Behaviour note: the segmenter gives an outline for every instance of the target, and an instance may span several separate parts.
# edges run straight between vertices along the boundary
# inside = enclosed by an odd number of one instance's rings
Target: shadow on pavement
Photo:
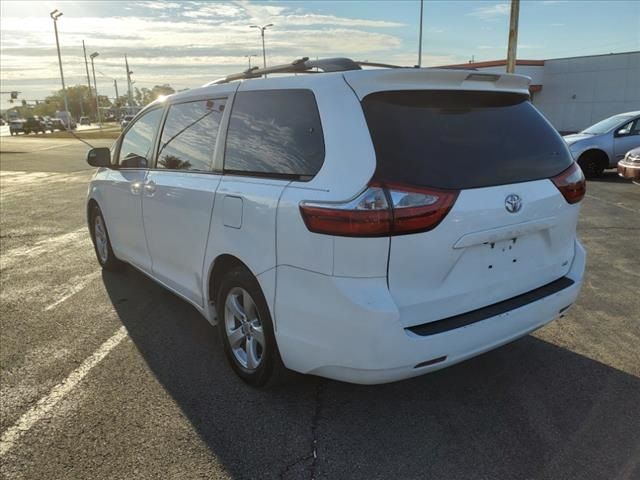
[[[589,178],[586,182],[610,183],[631,183],[632,180],[623,178],[618,175],[617,170],[605,170],[601,176],[597,177]]]
[[[104,283],[123,324],[155,376],[176,402],[209,448],[234,478],[394,478],[489,478],[595,478],[640,478],[640,379],[530,336],[502,348],[449,369],[407,381],[377,386],[357,386],[299,375],[287,386],[268,391],[252,390],[235,377],[226,364],[217,332],[190,306],[133,269],[117,274],[103,273]],[[314,438],[317,442],[317,461],[311,455]]]

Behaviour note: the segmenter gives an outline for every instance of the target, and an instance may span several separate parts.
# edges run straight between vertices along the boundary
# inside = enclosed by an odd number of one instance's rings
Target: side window
[[[170,105],[162,133],[156,168],[163,169],[201,171],[211,171],[213,156],[220,123],[227,99],[210,99]]]
[[[233,104],[227,136],[225,155],[225,171],[263,175],[293,175],[301,177],[312,177],[318,172],[324,160],[324,139],[318,110],[314,95],[310,90],[270,90],[241,92],[237,93]]]
[[[630,133],[633,135],[640,135],[640,118],[637,118],[633,123],[632,127],[630,129]]]
[[[163,108],[157,108],[146,113],[136,121],[125,134],[120,146],[118,164],[122,168],[146,168],[151,164],[153,155],[153,145],[154,135],[158,127],[163,112]]]

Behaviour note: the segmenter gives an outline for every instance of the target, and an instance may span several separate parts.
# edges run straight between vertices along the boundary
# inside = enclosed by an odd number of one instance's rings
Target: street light
[[[248,59],[248,66],[250,70],[251,68],[251,57],[255,57],[258,55],[254,54],[249,54],[251,55],[244,55],[244,57]]]
[[[266,29],[273,26],[273,24],[269,24],[262,26],[254,25],[250,25],[250,28],[256,28],[260,30],[262,39],[263,61],[263,66],[265,69],[267,68],[266,63],[266,58],[265,41],[264,34]]]
[[[62,86],[65,112],[66,112],[65,116],[67,124],[67,128],[70,129],[71,113],[69,112],[67,96],[65,84],[61,59],[61,55],[57,27],[57,21],[59,17],[60,17],[64,14],[56,9],[49,14],[52,19],[54,24],[54,27],[59,65]]]
[[[92,65],[93,79],[96,97],[96,107],[99,125],[102,127],[102,123],[101,118],[99,107],[99,97],[97,87],[95,72],[94,59],[100,54],[97,52],[93,52],[95,53],[90,54],[91,63]]]

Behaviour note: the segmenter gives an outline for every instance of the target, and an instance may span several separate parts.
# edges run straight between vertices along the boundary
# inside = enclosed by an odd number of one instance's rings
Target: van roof
[[[261,69],[254,68],[237,74],[233,74],[200,87],[173,94],[161,100],[154,101],[152,105],[166,101],[173,102],[208,93],[215,94],[232,91],[237,88],[238,82],[247,83],[247,87],[253,84],[258,85],[264,80],[260,77],[265,71],[269,76],[269,83],[286,78],[287,89],[298,83],[308,88],[317,82],[326,82],[328,78],[343,77],[361,99],[369,93],[388,90],[420,90],[425,89],[448,90],[495,91],[511,92],[528,95],[529,77],[516,74],[480,72],[474,69],[424,68],[403,67],[354,61],[344,58],[309,61],[306,57],[289,64]],[[375,66],[375,68],[361,68],[361,66]],[[315,71],[324,67],[324,72]]]

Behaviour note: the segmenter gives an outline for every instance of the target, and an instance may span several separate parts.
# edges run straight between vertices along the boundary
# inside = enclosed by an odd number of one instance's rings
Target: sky
[[[58,9],[65,14],[57,21],[66,85],[87,84],[81,41],[86,41],[87,53],[99,52],[95,65],[99,93],[115,97],[114,78],[118,83],[120,95],[126,92],[124,54],[128,56],[136,88],[168,83],[177,89],[195,87],[247,67],[247,55],[254,54],[253,64],[262,62],[260,33],[248,25],[274,23],[266,32],[267,64],[287,63],[302,56],[315,57],[346,56],[355,59],[410,65],[417,64],[420,2],[416,0],[376,1],[231,1],[227,2],[169,1],[0,1],[0,83],[2,92],[17,90],[28,100],[42,99],[61,87],[51,11]],[[519,59],[545,59],[640,50],[640,1],[522,0],[517,54]],[[426,1],[423,18],[423,66],[432,66],[505,58],[510,8],[508,1]],[[1,94],[0,102],[2,109],[10,107],[8,94]]]

